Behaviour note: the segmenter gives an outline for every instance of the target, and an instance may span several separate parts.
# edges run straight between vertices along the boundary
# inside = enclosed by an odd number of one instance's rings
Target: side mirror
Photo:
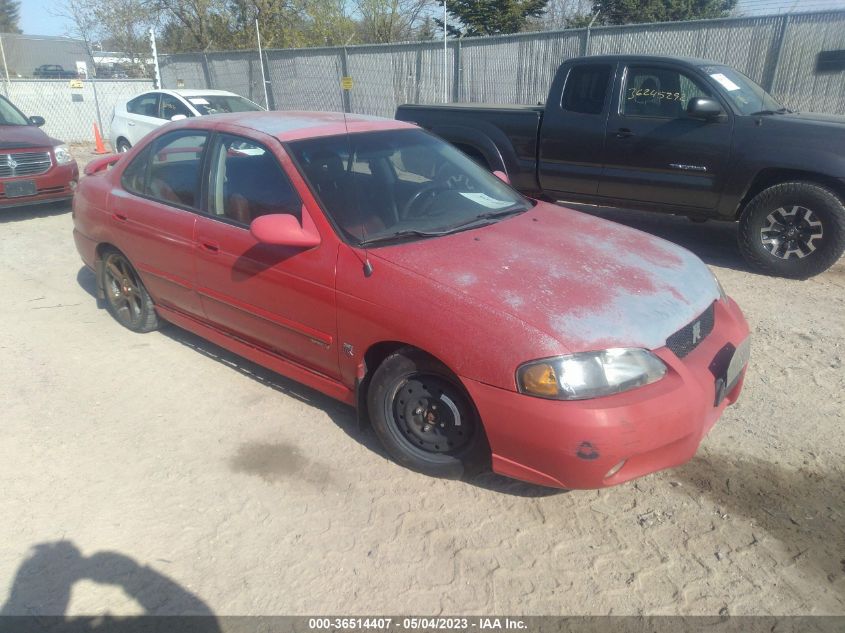
[[[44,118],[40,116],[30,116],[28,120],[30,124],[39,127],[43,126],[46,122]]]
[[[183,114],[176,114],[171,117],[170,116],[170,121],[176,121],[183,120],[189,117]]]
[[[495,176],[505,183],[509,185],[511,184],[510,180],[508,176],[505,172],[498,170],[492,172],[494,176]]]
[[[251,222],[250,229],[251,233],[260,243],[300,248],[311,248],[320,244],[321,240],[318,232],[306,210],[303,208],[302,213],[303,222],[301,226],[295,216],[290,214],[273,214],[260,216]]]
[[[718,102],[712,99],[706,98],[693,98],[688,102],[687,112],[689,116],[702,119],[709,120],[718,117],[723,111]]]

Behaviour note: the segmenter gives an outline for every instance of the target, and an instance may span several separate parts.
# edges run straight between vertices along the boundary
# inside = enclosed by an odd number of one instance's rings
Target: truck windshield
[[[498,221],[531,208],[532,203],[451,145],[421,130],[387,130],[316,138],[292,142],[290,146],[293,155],[324,210],[347,240],[356,244],[373,244],[441,235]]]
[[[199,96],[191,96],[186,98],[201,115],[206,115],[222,113],[261,111],[262,107],[243,97],[234,95],[203,95]]]
[[[722,92],[742,114],[747,115],[758,113],[774,113],[787,110],[760,86],[746,76],[732,68],[720,65],[708,65],[700,67],[708,76],[718,84]]]
[[[4,97],[0,96],[0,125],[28,125],[29,123],[25,116],[7,100]]]

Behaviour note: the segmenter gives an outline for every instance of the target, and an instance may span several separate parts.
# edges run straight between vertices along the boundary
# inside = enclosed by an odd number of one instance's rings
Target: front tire
[[[100,273],[101,277],[100,282],[105,294],[107,311],[123,326],[135,332],[144,333],[158,329],[159,322],[152,300],[135,270],[124,255],[114,249],[104,252]]]
[[[444,365],[420,351],[412,348],[403,348],[386,358],[374,373],[368,392],[368,409],[374,430],[389,454],[400,464],[408,468],[431,476],[456,479],[483,469],[489,460],[489,449],[480,419],[470,398],[458,379]]]
[[[822,185],[805,182],[787,182],[767,188],[752,199],[743,211],[740,220],[738,240],[741,253],[753,268],[767,274],[796,279],[805,279],[821,273],[837,262],[845,250],[845,207],[837,194]]]

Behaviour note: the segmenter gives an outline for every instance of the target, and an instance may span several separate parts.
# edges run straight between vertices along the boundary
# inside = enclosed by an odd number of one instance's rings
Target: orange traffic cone
[[[107,154],[108,152],[105,148],[101,134],[96,123],[93,124],[93,129],[95,141],[95,147],[94,154]]]

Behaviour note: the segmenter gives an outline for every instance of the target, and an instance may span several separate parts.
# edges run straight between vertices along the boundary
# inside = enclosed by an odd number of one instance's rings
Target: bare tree
[[[416,39],[416,32],[425,22],[426,10],[431,8],[432,3],[428,0],[354,0],[355,11],[358,15],[358,30],[360,41],[370,43],[382,43]]]

